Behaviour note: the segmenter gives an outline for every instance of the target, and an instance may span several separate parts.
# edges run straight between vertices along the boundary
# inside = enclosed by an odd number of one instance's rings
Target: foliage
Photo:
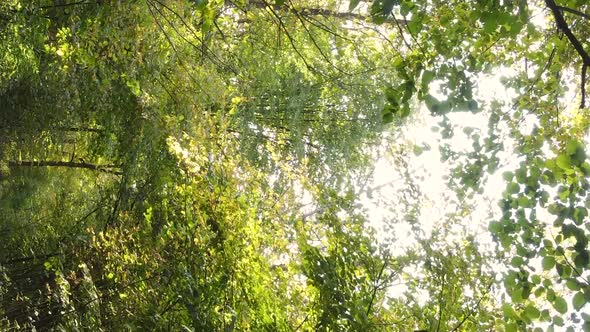
[[[589,5],[580,0],[510,1],[331,1],[121,1],[11,0],[0,3],[0,197],[0,329],[7,330],[372,331],[503,331],[589,328],[590,274],[588,188],[586,80],[588,65]],[[426,189],[419,188],[398,133],[419,119],[421,106],[440,121],[440,155],[450,167],[448,194],[457,211],[440,217],[432,233],[418,222]],[[411,231],[418,241],[400,253],[391,249],[402,241],[378,242],[358,199],[381,144],[390,144],[399,163],[403,198],[390,203],[398,213],[395,220],[411,220]],[[497,247],[491,253],[477,234],[454,231],[463,227],[499,168],[507,185],[500,202],[500,216],[488,223]],[[472,144],[469,150],[453,150],[457,114],[482,114],[489,121],[487,133],[463,129]],[[514,91],[514,100],[482,99],[484,75],[497,75],[502,68],[511,68],[501,83]],[[521,164],[501,160],[505,148]],[[570,101],[572,91],[579,93],[574,106]]]

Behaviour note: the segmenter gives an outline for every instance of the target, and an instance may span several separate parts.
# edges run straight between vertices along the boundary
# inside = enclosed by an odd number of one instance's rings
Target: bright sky
[[[450,174],[451,165],[447,162],[442,162],[439,150],[441,144],[440,133],[432,128],[437,128],[441,118],[432,116],[424,106],[416,116],[417,121],[407,124],[398,142],[406,142],[405,148],[402,152],[409,169],[413,170],[412,177],[421,194],[420,215],[416,223],[424,232],[423,236],[427,237],[446,220],[445,215],[454,212],[456,207],[449,198],[450,190],[447,185],[447,178]],[[417,244],[417,240],[412,229],[412,223],[404,218],[405,211],[400,208],[401,197],[400,191],[408,187],[391,157],[400,154],[396,151],[377,160],[369,189],[361,196],[360,203],[367,210],[371,224],[377,230],[376,235],[381,244],[388,244],[393,255],[398,255]],[[489,222],[500,216],[499,202],[506,185],[501,173],[518,168],[521,160],[509,151],[514,151],[513,142],[509,137],[503,137],[505,151],[498,155],[502,166],[485,181],[483,194],[476,195],[474,209],[465,217],[461,217],[454,237],[447,237],[447,241],[459,240],[468,234],[475,235],[481,250],[496,251],[488,228]],[[476,114],[461,112],[448,115],[454,129],[454,134],[450,142],[451,150],[472,151],[472,139],[462,130],[468,127],[481,134],[482,138],[486,136],[489,115],[484,112]],[[515,91],[506,89],[500,82],[501,77],[509,76],[516,71],[506,68],[501,68],[493,75],[480,77],[477,81],[481,91],[475,96],[478,101],[489,102],[494,98],[507,101],[513,100],[516,95]],[[526,116],[521,127],[522,133],[530,132],[538,122],[534,116]],[[564,98],[565,105],[576,103],[576,88],[572,86]],[[406,290],[403,283],[389,289],[389,296],[400,297]],[[552,218],[542,209],[538,211],[537,217],[548,222],[548,233],[552,228]],[[419,154],[414,153],[414,146],[431,147]],[[498,292],[493,295],[502,303],[503,292]],[[497,272],[503,272],[506,268],[502,266],[497,266],[493,268]],[[540,259],[531,264],[538,266],[538,271],[542,271]],[[545,154],[550,157],[553,153],[546,149]],[[426,300],[429,294],[425,294],[419,298]],[[434,95],[442,100],[446,97]],[[571,295],[566,300],[571,303]],[[586,139],[590,141],[590,133]]]
[[[441,155],[438,148],[441,144],[440,134],[436,129],[441,118],[433,116],[423,107],[416,118],[421,120],[408,125],[402,135],[403,141],[407,142],[407,151],[403,151],[411,170],[415,172],[413,177],[422,194],[421,214],[418,222],[427,235],[442,222],[445,214],[453,212],[456,206],[449,204],[448,190],[446,177],[450,175],[450,165],[446,162],[441,161]],[[399,220],[399,211],[396,207],[399,203],[399,190],[406,187],[393,161],[386,155],[377,161],[370,188],[361,198],[362,205],[367,209],[373,226],[378,230],[396,220],[393,230],[397,239],[392,249],[397,253],[415,244],[416,240],[411,231],[410,222]],[[470,222],[464,225],[472,233],[486,236],[489,218],[490,204],[496,205],[505,187],[502,177],[503,170],[498,170],[491,177],[486,185],[484,194],[478,199],[477,206],[469,218]],[[456,150],[469,151],[473,142],[463,131],[467,126],[481,133],[482,137],[486,134],[488,121],[486,113],[460,112],[448,115],[455,129],[451,142],[451,149]],[[500,71],[495,77],[482,77],[479,81],[481,86],[485,86],[486,95],[478,94],[477,99],[489,102],[492,97],[510,100],[514,94],[504,89],[499,80],[505,73]],[[414,151],[414,146],[431,147],[418,155]],[[378,236],[382,242],[389,236],[391,232],[377,232]],[[509,163],[508,168],[514,168],[516,161]],[[480,240],[492,240],[484,238]]]
[[[452,165],[441,160],[439,148],[441,144],[441,134],[436,129],[442,118],[432,116],[426,108],[421,107],[415,121],[411,121],[401,135],[406,151],[402,151],[410,169],[413,170],[412,176],[418,189],[422,194],[420,198],[420,215],[415,224],[424,232],[422,236],[427,237],[437,228],[447,221],[446,215],[456,212],[457,204],[450,203],[452,194],[447,185],[447,181]],[[401,190],[408,187],[390,155],[384,153],[385,157],[377,159],[370,188],[361,197],[361,204],[367,210],[371,224],[377,230],[376,235],[381,244],[387,244],[392,254],[399,255],[418,243],[412,228],[412,222],[405,218],[406,211],[401,208]],[[475,207],[468,216],[460,218],[453,229],[454,236],[447,237],[447,241],[460,241],[468,234],[476,237],[483,250],[496,250],[488,228],[491,211],[499,211],[498,203],[505,188],[502,172],[507,169],[514,169],[518,163],[517,158],[502,152],[499,156],[502,160],[509,160],[503,167],[491,175],[484,187],[484,193],[476,196]],[[461,112],[448,115],[454,128],[454,134],[449,144],[454,151],[471,151],[473,140],[462,130],[468,127],[485,138],[488,128],[488,115],[484,112],[476,114],[469,112]],[[514,91],[508,91],[500,84],[500,77],[507,75],[512,71],[498,70],[495,76],[479,77],[479,87],[486,87],[474,97],[481,101],[488,102],[493,98],[511,100],[514,95]],[[389,289],[389,296],[399,297],[407,290],[403,283]],[[418,154],[414,151],[415,146],[430,147]],[[513,151],[510,142],[503,142],[509,151]],[[420,299],[427,299],[429,295],[425,294]]]

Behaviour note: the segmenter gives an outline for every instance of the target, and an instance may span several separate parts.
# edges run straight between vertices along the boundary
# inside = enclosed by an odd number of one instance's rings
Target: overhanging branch
[[[557,7],[563,11],[571,13],[582,17],[586,19],[590,20],[590,15],[589,15],[585,13],[568,7],[563,6],[559,6]]]
[[[590,56],[585,50],[582,44],[572,32],[564,18],[561,11],[563,8],[557,5],[554,0],[545,0],[546,4],[552,12],[557,26],[567,37],[570,42],[582,59],[583,63],[582,74],[582,97],[580,109],[585,107],[585,75],[586,69],[590,64]]]
[[[289,12],[299,11],[297,12],[303,16],[317,16],[347,20],[370,21],[373,19],[369,16],[363,15],[346,11],[341,11],[324,8],[319,8],[304,7],[296,9],[292,6],[286,5],[276,6],[278,5],[272,5],[273,9],[279,11],[283,10]],[[251,0],[248,5],[257,8],[266,8],[268,4],[265,0]],[[388,17],[384,23],[388,24],[392,24],[396,23],[392,17]],[[403,20],[397,19],[405,24],[409,23],[405,19]]]

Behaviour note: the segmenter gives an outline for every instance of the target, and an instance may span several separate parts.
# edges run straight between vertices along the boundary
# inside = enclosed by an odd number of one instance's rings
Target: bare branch
[[[582,17],[586,19],[590,20],[590,15],[574,9],[568,7],[562,6],[556,6],[563,11],[571,13]]]

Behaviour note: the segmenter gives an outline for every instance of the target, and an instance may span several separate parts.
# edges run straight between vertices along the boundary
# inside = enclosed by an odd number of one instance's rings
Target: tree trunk
[[[118,166],[110,164],[104,165],[98,165],[84,162],[84,161],[77,162],[71,161],[13,161],[8,161],[8,166],[12,168],[21,167],[56,167],[79,168],[92,170],[119,175],[123,173],[117,170]]]

